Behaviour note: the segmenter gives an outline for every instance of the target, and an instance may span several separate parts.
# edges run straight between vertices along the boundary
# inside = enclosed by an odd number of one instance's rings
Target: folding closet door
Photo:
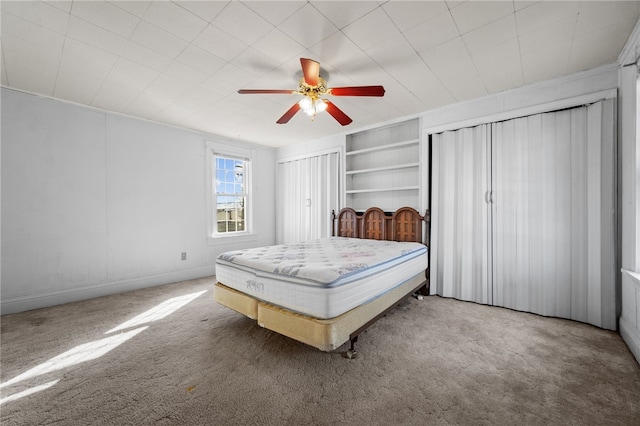
[[[604,328],[615,329],[614,218],[615,197],[614,174],[614,100],[606,100],[591,105],[557,112],[541,114],[492,124],[491,203],[493,254],[492,277],[494,304],[518,310],[586,322]]]
[[[432,136],[432,172],[431,212],[432,224],[431,231],[430,270],[432,286],[439,295],[486,304],[492,304],[490,276],[491,261],[489,208],[485,198],[489,196],[489,183],[490,179],[489,166],[490,156],[488,132],[491,128],[485,124],[476,127],[444,132]]]
[[[294,243],[329,236],[331,229],[331,210],[338,210],[339,202],[339,155],[336,151],[331,153],[281,162],[277,164],[277,243]]]
[[[605,100],[587,106],[515,119],[432,135],[432,191],[431,277],[432,287],[438,295],[586,322],[607,329],[616,329],[615,288],[615,100]]]
[[[570,317],[570,280],[571,256],[577,254],[571,250],[571,226],[580,227],[583,221],[578,212],[572,211],[572,200],[584,198],[579,184],[572,187],[572,172],[586,177],[584,170],[574,170],[573,165],[579,165],[579,151],[571,153],[571,139],[570,110],[557,113],[538,115],[492,124],[492,208],[494,253],[493,262],[493,279],[494,305],[551,316]]]

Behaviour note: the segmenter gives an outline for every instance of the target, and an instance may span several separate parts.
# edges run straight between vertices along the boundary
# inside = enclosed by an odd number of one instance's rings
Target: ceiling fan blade
[[[385,94],[385,90],[383,86],[377,85],[379,86],[364,86],[346,87],[342,87],[330,88],[328,91],[329,94],[336,96],[374,96],[381,97]]]
[[[332,102],[325,100],[327,107],[326,111],[331,115],[343,126],[350,124],[353,120],[349,117],[341,110],[336,106]]]
[[[240,94],[292,94],[296,92],[293,90],[281,90],[275,89],[277,90],[263,89],[242,89],[237,91]]]
[[[307,84],[311,86],[316,86],[318,83],[319,74],[320,70],[320,66],[319,62],[306,58],[300,58],[304,79]]]
[[[296,103],[276,122],[279,124],[285,124],[299,111],[301,107],[298,103]]]

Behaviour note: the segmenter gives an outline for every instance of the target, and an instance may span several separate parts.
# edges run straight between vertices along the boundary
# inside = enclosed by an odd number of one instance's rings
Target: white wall
[[[275,149],[232,141],[254,151],[254,202],[258,208],[254,223],[256,235],[248,239],[227,238],[212,243],[207,241],[205,140],[227,142],[215,137],[10,90],[2,88],[2,201],[2,286],[0,295],[3,314],[192,278],[213,275],[215,271],[215,257],[223,251],[251,246],[273,244],[275,240]],[[187,261],[180,261],[181,252],[187,252]]]
[[[621,310],[619,325],[621,335],[640,363],[640,220],[640,145],[640,134],[638,101],[640,97],[638,82],[638,70],[640,50],[640,21],[623,50],[619,62],[624,65],[619,71],[620,88],[619,109],[618,113],[619,121],[619,193],[620,225],[619,234],[621,250]]]
[[[278,148],[277,153],[277,159],[279,160],[307,157],[319,153],[329,151],[342,151],[345,145],[346,135],[339,135],[304,143],[292,144]]]

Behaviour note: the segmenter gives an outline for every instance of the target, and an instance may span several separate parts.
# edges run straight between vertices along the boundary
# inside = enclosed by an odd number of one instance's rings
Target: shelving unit
[[[414,119],[405,122],[353,134],[347,136],[345,156],[345,204],[357,210],[364,210],[373,205],[391,211],[403,206],[420,207],[420,186],[421,154],[419,119]]]

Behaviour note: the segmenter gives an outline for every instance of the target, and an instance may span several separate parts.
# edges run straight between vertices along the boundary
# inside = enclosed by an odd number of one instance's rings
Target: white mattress
[[[271,246],[227,252],[220,255],[216,261],[216,280],[229,287],[269,303],[309,316],[323,319],[336,317],[360,305],[376,298],[417,275],[424,272],[428,265],[427,248],[421,243],[382,241],[352,238],[330,237],[297,244]]]

